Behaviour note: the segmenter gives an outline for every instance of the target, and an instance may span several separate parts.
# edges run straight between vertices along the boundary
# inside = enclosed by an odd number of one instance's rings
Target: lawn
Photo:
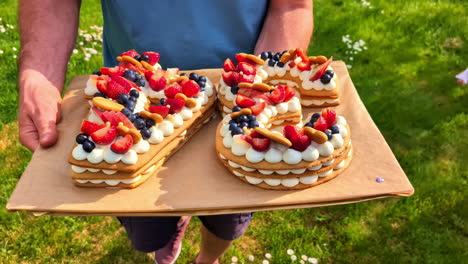
[[[262,263],[266,253],[271,254],[270,263],[293,263],[286,250],[292,249],[299,263],[302,255],[319,259],[319,263],[466,263],[468,256],[468,165],[468,87],[456,84],[454,76],[468,66],[468,7],[465,1],[433,0],[394,1],[336,0],[315,0],[315,32],[308,54],[321,54],[345,61],[362,99],[417,191],[412,197],[387,199],[356,204],[311,209],[291,210],[257,213],[247,234],[236,242],[223,258],[221,263],[231,263],[233,256],[246,263],[249,255],[255,256],[254,263]],[[17,77],[16,58],[19,48],[16,15],[16,0],[3,0],[0,6],[0,81],[4,93],[0,100],[0,194],[0,263],[152,263],[146,255],[132,250],[124,231],[113,217],[35,217],[22,212],[9,214],[5,209],[5,204],[21,174],[31,157],[30,153],[18,143],[16,114],[17,110]],[[98,0],[83,0],[80,30],[82,30],[69,66],[68,77],[92,72],[102,64],[99,35],[102,20]],[[197,220],[191,222],[179,263],[188,263],[196,255],[200,241],[197,231],[201,223]]]

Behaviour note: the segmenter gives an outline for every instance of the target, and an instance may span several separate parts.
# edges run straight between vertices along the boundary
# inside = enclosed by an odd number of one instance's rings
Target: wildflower
[[[16,59],[17,57],[17,55],[13,55],[13,58]]]
[[[249,261],[253,262],[255,258],[253,255],[249,255],[248,258]]]
[[[263,259],[262,264],[269,264],[269,261],[268,260],[264,260]]]
[[[233,256],[231,259],[232,262],[235,263],[239,260],[238,259],[236,256]]]
[[[315,258],[309,258],[308,261],[310,263],[317,264],[318,262],[319,261]]]
[[[12,48],[13,51],[17,51],[17,48],[15,47]]]
[[[0,50],[0,54],[3,54],[5,52],[2,50]]]
[[[301,256],[302,260],[306,260],[309,258],[305,255],[303,255]]]
[[[73,54],[78,54],[78,50],[77,49],[73,49]]]
[[[294,254],[294,251],[292,249],[288,249],[287,252],[288,255],[290,255]]]
[[[269,259],[273,256],[269,253],[266,253],[265,256],[268,260]]]
[[[297,256],[293,255],[291,255],[291,259],[292,261],[296,261],[297,260]]]
[[[300,260],[299,264],[300,263],[301,264],[305,264],[304,260]]]

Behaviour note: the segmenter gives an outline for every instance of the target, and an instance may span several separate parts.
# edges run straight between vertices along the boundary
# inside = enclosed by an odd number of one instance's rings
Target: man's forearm
[[[259,54],[264,51],[271,51],[278,52],[292,48],[300,48],[307,50],[313,31],[313,0],[272,0],[270,4],[266,18],[259,38],[255,48],[255,54]]]
[[[80,0],[21,0],[19,4],[19,21],[21,41],[21,50],[19,64],[20,90],[22,87],[21,82],[28,78],[29,73],[40,74],[61,91],[65,79],[65,75],[69,58],[75,44],[79,20]]]

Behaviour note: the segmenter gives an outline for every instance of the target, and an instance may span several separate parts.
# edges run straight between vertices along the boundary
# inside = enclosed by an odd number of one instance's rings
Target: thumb
[[[58,134],[56,126],[58,115],[58,111],[48,111],[37,117],[35,121],[36,126],[38,130],[39,140],[39,144],[43,147],[49,147],[56,143],[58,139]]]

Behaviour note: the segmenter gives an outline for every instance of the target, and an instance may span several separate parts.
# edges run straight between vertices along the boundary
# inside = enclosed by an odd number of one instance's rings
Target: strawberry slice
[[[187,97],[191,97],[195,96],[199,93],[200,89],[200,87],[198,83],[192,80],[188,80],[188,81],[182,83],[182,93],[186,95]]]
[[[122,137],[116,140],[110,147],[112,151],[118,154],[124,154],[132,147],[133,143],[133,139],[131,135],[130,134],[126,134],[125,137]]]
[[[323,132],[327,129],[328,129],[328,127],[327,120],[322,116],[320,116],[316,122],[315,121],[314,128],[317,130],[319,130]]]
[[[285,136],[287,138],[291,140],[291,139],[299,134],[295,126],[290,125],[286,125],[283,129],[283,133]]]
[[[292,61],[287,65],[289,65],[291,69],[292,68],[297,65],[296,64],[294,61],[293,61]]]
[[[292,148],[298,151],[303,151],[311,144],[311,140],[310,139],[307,135],[302,134],[298,134],[290,138],[290,140],[292,144]]]
[[[80,129],[82,133],[89,135],[98,130],[106,126],[104,124],[100,124],[92,122],[87,120],[83,120],[81,127],[81,129]]]
[[[336,112],[333,110],[326,108],[328,109],[323,109],[321,113],[321,116],[325,119],[328,126],[329,127],[334,125],[336,120]]]
[[[117,132],[115,127],[108,125],[110,126],[106,126],[94,132],[90,135],[93,141],[98,144],[105,145],[109,144],[115,139]]]
[[[139,56],[141,55],[137,52],[135,51],[137,50],[134,49],[127,51],[120,54],[120,56],[128,56],[134,58],[135,56]]]
[[[263,151],[267,150],[270,145],[270,141],[271,142],[269,138],[252,138],[252,142],[251,144],[253,149],[254,149],[257,151]]]
[[[243,87],[245,88],[240,88],[238,92],[251,98],[255,98],[256,99],[265,101],[267,104],[272,105],[273,103],[273,101],[265,94],[257,90],[249,88],[247,88]]]
[[[300,57],[302,60],[302,62],[307,62],[309,61],[308,58],[307,54],[302,49],[298,48],[295,52],[296,56]]]
[[[160,91],[164,89],[165,88],[167,84],[167,80],[164,75],[165,75],[165,72],[163,70],[159,69],[157,71],[153,73],[154,72],[149,71],[145,73],[145,76],[148,81],[150,88],[155,91]]]
[[[160,54],[156,52],[143,52],[142,54],[146,55],[150,58],[149,59],[148,63],[152,65],[154,65],[158,62],[160,58]]]
[[[285,95],[284,102],[286,102],[290,100],[295,96],[296,90],[288,86],[285,86]]]
[[[118,83],[126,89],[131,90],[133,88],[140,90],[140,88],[134,83],[128,80],[123,77],[119,76],[111,76],[112,80],[113,80]]]
[[[102,121],[102,114],[103,112],[98,109],[98,108],[93,106],[92,109],[96,115],[100,117]]]
[[[242,72],[247,75],[255,75],[256,73],[256,68],[252,65],[246,62],[239,62],[237,66],[237,72]]]
[[[223,68],[225,72],[228,72],[233,71],[237,68],[236,67],[234,63],[231,59],[227,58],[224,62],[223,64]]]
[[[328,67],[331,63],[333,61],[333,57],[330,57],[321,67],[313,76],[314,77],[310,78],[310,81],[314,81],[320,79],[325,73]]]
[[[121,85],[117,82],[113,80],[112,80],[108,83],[107,90],[107,96],[113,99],[117,99],[119,94],[124,93],[124,94],[128,94],[130,92],[131,88],[132,87],[125,87]]]
[[[166,106],[160,105],[156,105],[154,106],[150,106],[148,110],[152,113],[156,113],[160,115],[164,118],[168,115],[170,109]]]
[[[249,60],[245,57],[243,57],[245,56],[240,54],[242,53],[239,53],[235,55],[235,58],[238,63],[243,62]]]
[[[226,72],[222,74],[222,77],[226,85],[231,86],[239,83],[240,77],[239,73],[232,71],[230,72]]]
[[[239,135],[241,139],[252,145],[253,142],[251,137],[244,135],[245,134],[241,134]]]
[[[252,106],[256,104],[256,101],[253,99],[245,95],[238,93],[236,96],[236,103],[239,107],[244,108],[246,108]]]
[[[265,138],[265,136],[263,136],[263,135],[259,133],[254,130],[251,130],[250,135],[249,133],[249,137],[254,138]]]
[[[167,98],[175,98],[176,94],[182,92],[182,87],[176,82],[175,82],[170,85],[164,90],[164,93]]]
[[[265,109],[266,105],[266,103],[262,101],[263,102],[258,102],[254,105],[249,107],[251,110],[253,115],[258,115]]]
[[[185,104],[184,100],[176,99],[166,99],[165,104],[165,105],[170,107],[169,112],[171,114],[178,113],[181,111]]]
[[[286,90],[284,86],[279,86],[271,92],[270,93],[269,98],[276,104],[282,103],[284,101],[285,97],[285,90]]]
[[[125,72],[125,68],[120,66],[116,66],[111,68],[103,67],[100,70],[103,75],[116,76],[122,76]]]
[[[115,116],[114,119],[114,120],[118,121],[117,126],[118,124],[118,123],[122,122],[126,127],[136,129],[136,128],[130,120],[121,112],[110,112]]]
[[[311,68],[311,63],[308,61],[303,61],[297,64],[297,68],[301,71],[303,71],[310,70]]]
[[[255,75],[251,75],[241,74],[239,76],[239,83],[242,82],[253,83],[254,81],[254,79]]]

